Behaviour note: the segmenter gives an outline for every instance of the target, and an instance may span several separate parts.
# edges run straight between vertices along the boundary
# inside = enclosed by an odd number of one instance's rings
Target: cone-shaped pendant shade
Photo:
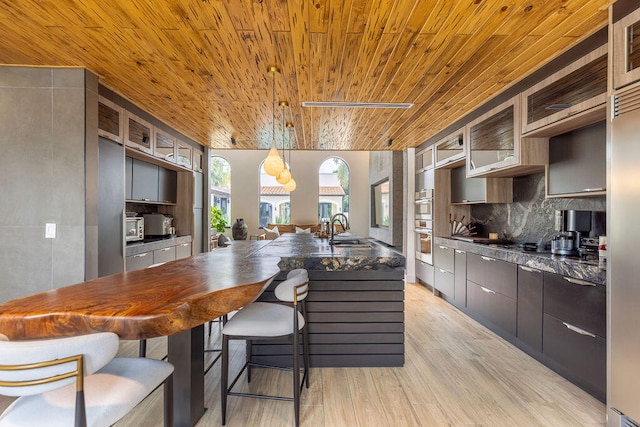
[[[291,192],[295,190],[296,188],[296,183],[294,179],[292,177],[289,182],[282,187],[286,190],[286,191]]]
[[[284,168],[276,178],[277,182],[283,185],[287,184],[292,178],[291,174],[285,163]]]
[[[276,177],[280,174],[285,167],[284,163],[281,158],[274,144],[271,149],[267,157],[264,162],[264,169],[267,174],[271,176]]]

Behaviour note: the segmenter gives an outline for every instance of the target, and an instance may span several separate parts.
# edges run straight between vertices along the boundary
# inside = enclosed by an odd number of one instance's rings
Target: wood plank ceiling
[[[0,64],[85,67],[100,75],[101,82],[200,144],[217,148],[265,149],[271,145],[273,123],[272,82],[277,100],[287,100],[291,107],[284,112],[295,125],[295,148],[351,150],[390,149],[399,150],[419,144],[607,24],[607,7],[613,0],[164,0],[0,0],[0,27]],[[302,107],[304,101],[394,102],[415,104],[408,110]],[[276,138],[279,148],[282,142],[280,111],[276,105]],[[265,71],[275,63],[283,73],[273,80]],[[238,144],[231,146],[232,136]]]

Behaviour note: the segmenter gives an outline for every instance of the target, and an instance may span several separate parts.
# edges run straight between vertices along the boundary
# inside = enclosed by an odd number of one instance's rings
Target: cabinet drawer
[[[176,252],[176,259],[180,259],[189,257],[192,255],[191,250],[191,243],[184,243],[176,246],[175,250]]]
[[[606,337],[606,287],[602,285],[597,285],[555,274],[544,272],[544,312],[566,322],[589,331],[601,337]]]
[[[434,247],[434,266],[450,272],[454,272],[454,249],[443,245],[435,244]]]
[[[516,335],[516,315],[517,309],[516,300],[467,280],[467,305],[468,309],[514,336]]]
[[[435,267],[435,288],[442,293],[452,298],[454,297],[454,274],[438,267]]]
[[[512,263],[474,254],[468,254],[467,263],[467,279],[481,286],[488,288],[515,300],[517,296],[517,265]]]
[[[606,339],[596,335],[587,335],[580,331],[576,331],[571,324],[562,321],[552,316],[544,314],[543,353],[566,369],[573,381],[603,401],[606,396]]]
[[[434,268],[432,265],[428,264],[416,259],[415,264],[415,270],[416,278],[433,287],[434,281]]]
[[[148,267],[154,263],[154,255],[152,251],[126,257],[126,271],[131,271],[143,269]]]
[[[176,250],[175,246],[171,246],[166,248],[155,250],[153,252],[153,263],[162,263],[175,260],[176,258]]]

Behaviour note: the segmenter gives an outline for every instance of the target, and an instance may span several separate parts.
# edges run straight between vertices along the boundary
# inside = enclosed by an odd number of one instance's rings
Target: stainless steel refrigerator
[[[640,425],[640,259],[638,250],[640,246],[640,162],[640,87],[616,94],[613,98],[611,120],[609,146],[610,163],[609,170],[607,230],[608,237],[607,284],[608,298],[608,394],[607,399],[609,426],[631,426]]]

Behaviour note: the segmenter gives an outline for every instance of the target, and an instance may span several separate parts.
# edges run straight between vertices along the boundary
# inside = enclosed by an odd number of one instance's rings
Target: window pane
[[[342,213],[348,217],[349,211],[349,188],[350,174],[348,164],[343,160],[335,156],[324,161],[319,169],[319,184],[318,217],[318,222],[328,221],[333,214]]]
[[[210,169],[211,181],[210,195],[212,209],[220,209],[222,216],[226,221],[228,227],[231,225],[231,219],[230,215],[231,209],[231,205],[230,194],[231,186],[230,165],[224,158],[216,156],[212,156]]]
[[[259,227],[266,227],[270,224],[291,224],[291,219],[290,193],[284,189],[283,185],[277,182],[275,177],[267,175],[264,171],[263,164],[261,164],[260,169]]]

